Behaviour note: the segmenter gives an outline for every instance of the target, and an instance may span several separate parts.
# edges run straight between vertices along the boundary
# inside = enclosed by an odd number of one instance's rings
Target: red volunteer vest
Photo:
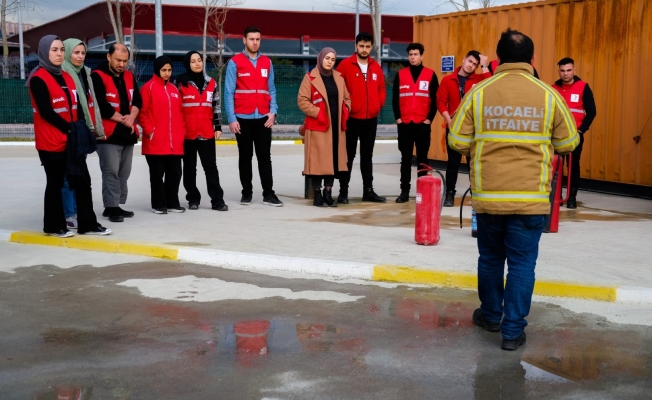
[[[409,67],[399,70],[399,104],[401,115],[401,120],[405,123],[413,122],[418,124],[424,122],[427,118],[431,105],[430,90],[429,86],[435,71],[424,67],[416,83],[413,80]]]
[[[194,85],[190,83],[187,86],[179,85],[179,91],[182,97],[182,108],[186,131],[186,139],[194,140],[199,136],[206,139],[214,138],[215,135],[213,127],[213,106],[212,108],[213,94],[217,83],[211,78],[203,93],[200,94],[199,89]]]
[[[326,101],[322,95],[315,87],[311,85],[311,100],[314,105],[319,108],[319,113],[317,119],[309,116],[306,117],[305,125],[306,129],[313,131],[323,132],[327,131],[330,124],[326,108]],[[309,76],[311,82],[316,78]]]
[[[570,85],[565,85],[563,84],[560,86],[555,83],[553,86],[562,96],[565,100],[576,121],[576,127],[580,127],[585,117],[585,111],[583,101],[583,94],[586,86],[586,82],[579,80]]]
[[[69,108],[68,99],[64,90],[57,82],[52,75],[41,67],[34,75],[34,77],[39,77],[46,83],[50,97],[50,101],[55,112],[68,122],[73,122],[77,120],[77,100],[76,96],[72,91],[75,87],[75,83],[71,76],[66,72],[62,70],[62,75],[66,83],[72,103],[72,109]],[[34,114],[35,145],[37,150],[43,150],[53,152],[60,152],[65,151],[67,142],[67,135],[63,133],[44,119],[43,119],[39,113],[31,91],[30,92],[30,97]]]
[[[116,112],[120,113],[120,100],[117,88],[111,76],[99,70],[96,70],[91,73],[97,73],[102,79],[105,89],[107,102],[113,107]],[[125,70],[123,74],[124,79],[129,101],[129,110],[131,112],[134,87],[133,84],[133,76],[130,71]],[[117,122],[103,118],[102,123],[106,137],[104,140],[108,139],[114,131]],[[136,134],[138,134],[137,127],[136,129]]]
[[[232,58],[237,68],[236,88],[234,98],[234,106],[236,114],[253,114],[257,108],[260,114],[268,114],[270,110],[271,97],[269,93],[268,80],[268,75],[271,68],[271,60],[262,54],[257,60],[255,68],[250,59],[242,53],[239,53]]]

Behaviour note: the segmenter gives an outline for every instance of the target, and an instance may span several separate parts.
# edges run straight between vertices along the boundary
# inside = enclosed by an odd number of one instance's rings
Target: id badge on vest
[[[579,94],[571,94],[570,99],[572,103],[578,103],[580,101],[580,97]]]
[[[419,90],[423,90],[425,91],[429,90],[429,82],[427,81],[419,81]]]
[[[213,92],[209,91],[207,91],[206,93],[207,95],[207,99],[206,97],[207,102],[212,102],[213,98]]]
[[[266,69],[261,69],[261,76],[264,77],[268,77],[268,70]]]

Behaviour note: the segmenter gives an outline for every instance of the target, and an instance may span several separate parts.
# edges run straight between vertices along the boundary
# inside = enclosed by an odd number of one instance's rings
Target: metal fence
[[[0,138],[33,138],[33,117],[32,108],[28,92],[24,80],[16,79],[0,79]],[[275,65],[274,69],[277,94],[277,101],[279,108],[277,120],[277,124],[286,125],[301,125],[305,115],[297,108],[297,94],[305,72],[303,67],[291,65]],[[393,69],[386,78],[387,86],[387,103],[379,117],[379,124],[394,124],[393,112],[391,108],[392,82],[395,71]],[[153,73],[151,62],[140,63],[136,65],[138,72],[136,76],[140,78],[141,84],[146,82]],[[100,59],[87,59],[86,65],[92,68],[99,64]],[[174,61],[173,66],[173,72],[183,70],[181,62]],[[215,77],[215,70],[211,68],[207,73]],[[35,66],[31,62],[28,66],[28,71]]]

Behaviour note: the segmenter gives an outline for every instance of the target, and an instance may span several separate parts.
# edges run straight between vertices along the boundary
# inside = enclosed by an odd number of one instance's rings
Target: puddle
[[[585,208],[579,208],[575,210],[569,210],[562,207],[560,214],[560,221],[582,222],[591,221],[609,222],[632,221],[648,221],[652,220],[652,214],[621,212],[606,211],[604,210]]]
[[[282,297],[289,300],[296,300],[300,299],[316,301],[334,301],[340,303],[357,301],[365,296],[352,296],[347,294],[330,291],[303,291],[295,292],[286,288],[267,288],[245,283],[229,282],[214,278],[198,278],[194,276],[183,276],[174,278],[152,279],[130,279],[117,285],[138,288],[143,296],[168,300],[185,301],[208,302],[227,300],[256,300],[274,297]]]

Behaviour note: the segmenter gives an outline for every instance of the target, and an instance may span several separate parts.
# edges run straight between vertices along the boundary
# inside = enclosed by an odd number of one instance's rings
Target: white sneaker
[[[61,238],[66,238],[74,236],[74,234],[72,231],[68,230],[63,230],[53,233],[47,233],[47,235],[56,237]]]
[[[73,216],[66,218],[66,222],[68,230],[69,229],[78,229],[78,224],[77,217],[78,216],[74,215]]]
[[[85,232],[79,232],[80,234],[91,235],[108,235],[112,233],[112,229],[101,226],[99,226],[93,230]]]

